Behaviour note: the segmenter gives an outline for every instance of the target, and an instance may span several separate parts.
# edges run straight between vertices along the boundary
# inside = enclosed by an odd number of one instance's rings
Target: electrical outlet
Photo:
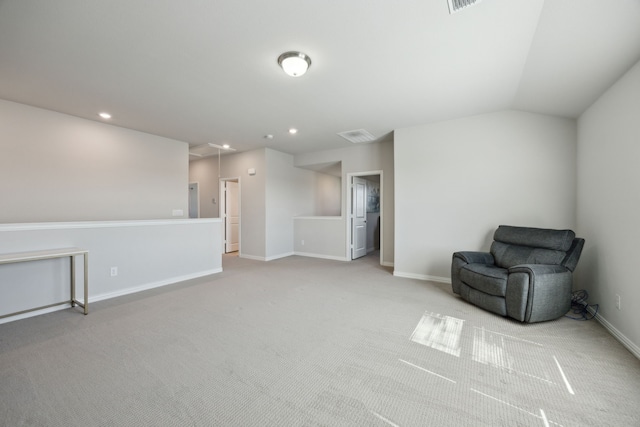
[[[111,267],[110,271],[110,275],[113,277],[117,276],[118,274],[118,267]]]
[[[616,294],[615,297],[615,301],[616,307],[619,311],[621,308],[621,299],[620,295]]]

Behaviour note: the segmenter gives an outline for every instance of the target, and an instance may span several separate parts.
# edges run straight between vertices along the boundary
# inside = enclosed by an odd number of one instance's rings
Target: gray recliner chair
[[[455,252],[452,259],[451,274],[453,292],[460,295],[463,299],[477,306],[500,315],[530,323],[556,319],[567,313],[571,306],[572,274],[575,269],[585,242],[583,238],[576,238],[574,231],[518,227],[500,225],[494,234],[494,239],[489,252]]]

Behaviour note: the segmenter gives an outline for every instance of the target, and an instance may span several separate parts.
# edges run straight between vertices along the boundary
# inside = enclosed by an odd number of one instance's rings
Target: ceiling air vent
[[[450,14],[456,13],[465,8],[476,4],[481,2],[481,0],[447,0],[449,8]]]
[[[358,129],[356,130],[347,131],[338,133],[338,135],[350,142],[355,143],[361,143],[374,141],[377,138],[375,137],[364,129]]]

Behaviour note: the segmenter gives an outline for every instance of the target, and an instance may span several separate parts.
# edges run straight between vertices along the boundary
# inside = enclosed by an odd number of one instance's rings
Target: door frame
[[[352,210],[352,185],[353,177],[364,177],[374,175],[378,175],[380,178],[380,256],[379,263],[383,266],[384,244],[384,174],[383,170],[373,170],[371,171],[367,171],[347,173],[346,186],[346,222],[346,245],[345,258],[349,261],[358,261],[351,259],[352,241],[352,222],[353,217]]]
[[[242,256],[242,202],[241,193],[242,195],[241,177],[229,177],[227,178],[219,178],[218,198],[219,202],[219,211],[218,216],[222,221],[223,232],[222,235],[222,254],[226,253],[225,237],[226,235],[226,215],[223,219],[224,210],[226,209],[226,199],[223,194],[226,181],[238,182],[238,210],[240,214],[240,219],[238,227],[238,255]]]

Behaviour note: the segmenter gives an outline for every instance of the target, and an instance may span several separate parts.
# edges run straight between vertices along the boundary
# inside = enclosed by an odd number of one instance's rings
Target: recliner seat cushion
[[[460,279],[468,286],[483,293],[495,296],[504,297],[506,293],[508,274],[507,270],[493,265],[477,264],[468,264],[461,268],[460,273]]]

